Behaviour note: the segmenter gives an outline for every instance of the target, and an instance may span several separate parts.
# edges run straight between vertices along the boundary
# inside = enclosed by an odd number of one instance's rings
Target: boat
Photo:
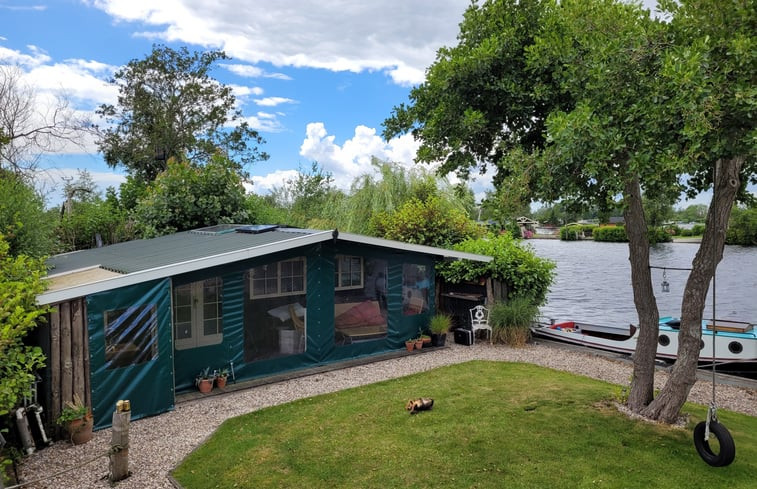
[[[603,350],[630,354],[635,352],[639,329],[631,324],[626,328],[591,324],[573,321],[561,321],[549,320],[532,323],[531,331],[536,336]],[[752,323],[727,320],[716,320],[714,330],[712,320],[703,320],[699,363],[713,362],[713,338],[715,342],[715,363],[728,363],[757,362],[757,331]],[[677,356],[680,319],[675,317],[661,317],[659,323],[658,344],[656,357],[665,360],[675,360]]]

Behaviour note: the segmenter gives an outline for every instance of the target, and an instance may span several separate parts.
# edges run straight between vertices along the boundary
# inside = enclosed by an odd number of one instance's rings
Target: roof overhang
[[[204,269],[293,249],[335,239],[344,241],[431,255],[451,259],[464,259],[485,262],[491,261],[493,257],[407,243],[329,230],[243,249],[126,274],[110,272],[98,267],[93,267],[47,276],[49,289],[37,297],[37,301],[40,305],[53,304],[101,292]]]

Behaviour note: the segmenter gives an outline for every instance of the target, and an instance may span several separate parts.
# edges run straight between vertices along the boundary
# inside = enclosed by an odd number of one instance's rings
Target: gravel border
[[[178,404],[174,411],[132,422],[130,428],[131,445],[140,449],[130,451],[130,469],[140,469],[116,485],[121,489],[174,489],[167,474],[211,434],[225,419],[274,405],[429,370],[438,367],[477,359],[529,363],[575,373],[621,385],[628,385],[632,370],[630,362],[596,353],[586,353],[538,343],[515,349],[506,346],[481,343],[469,347],[448,342],[448,348],[324,372]],[[30,481],[74,467],[108,450],[111,436],[110,428],[95,432],[93,440],[84,445],[73,446],[66,442],[58,442],[25,458],[20,469],[21,481]],[[104,457],[52,479],[24,486],[30,488],[71,489],[111,487],[107,479],[107,462]],[[718,384],[717,391],[718,407],[757,417],[757,390]],[[689,394],[689,401],[708,405],[712,395],[712,382],[698,380]],[[667,372],[658,370],[655,380],[658,389],[667,381]]]

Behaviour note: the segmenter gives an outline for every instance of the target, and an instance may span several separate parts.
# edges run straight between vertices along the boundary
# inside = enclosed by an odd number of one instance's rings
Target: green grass
[[[208,441],[185,459],[172,475],[186,488],[381,488],[645,488],[753,488],[757,471],[757,418],[719,410],[719,419],[734,436],[737,459],[728,467],[712,468],[699,458],[692,441],[693,426],[705,417],[706,407],[686,404],[684,411],[692,415],[689,427],[682,429],[631,420],[611,406],[615,385],[527,364],[475,361],[269,408],[226,421]],[[404,408],[407,399],[430,396],[436,400],[433,410],[410,416]]]

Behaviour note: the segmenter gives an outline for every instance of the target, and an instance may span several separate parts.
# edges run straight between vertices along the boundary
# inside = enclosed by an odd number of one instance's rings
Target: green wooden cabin
[[[92,406],[96,428],[108,427],[116,401],[129,398],[134,419],[173,409],[176,394],[195,389],[196,378],[203,369],[233,371],[236,381],[258,378],[403,349],[405,340],[418,334],[435,310],[434,263],[445,258],[489,261],[489,257],[332,231],[317,231],[269,226],[220,225],[146,240],[139,240],[55,256],[49,260],[49,289],[37,298],[39,303],[56,306],[47,323],[41,326],[37,335],[49,359],[41,387],[52,420],[56,418],[65,402],[78,395]]]

